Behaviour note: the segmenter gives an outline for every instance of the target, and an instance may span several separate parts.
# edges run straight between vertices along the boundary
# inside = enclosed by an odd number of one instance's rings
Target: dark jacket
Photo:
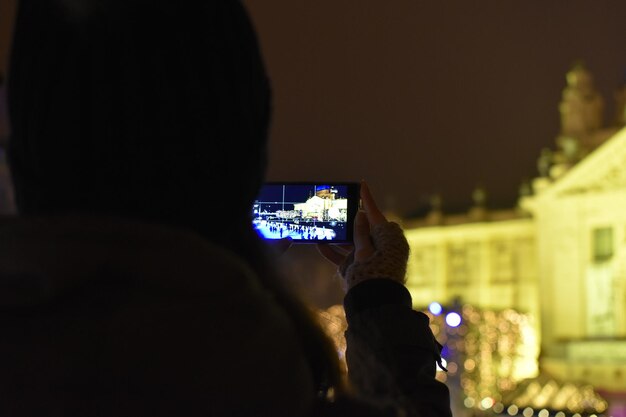
[[[425,314],[413,310],[411,296],[405,286],[388,279],[376,279],[362,282],[351,289],[345,297],[344,304],[348,323],[346,355],[351,381],[361,397],[370,399],[371,403],[383,408],[394,408],[402,410],[409,415],[451,417],[449,392],[447,386],[435,379],[436,363],[441,364],[440,351],[441,347],[436,341],[429,326],[429,319]]]
[[[350,370],[354,370],[356,387],[363,390],[361,399],[340,399],[333,403],[317,401],[309,367],[290,317],[276,304],[273,294],[261,286],[250,268],[240,258],[193,233],[171,228],[103,218],[60,217],[44,219],[7,218],[0,221],[0,399],[0,416],[296,416],[319,415],[395,415],[403,402],[424,416],[450,416],[447,388],[434,380],[434,365],[437,354],[426,317],[410,310],[410,298],[404,287],[386,280],[369,281],[354,288],[346,298]],[[399,382],[369,386],[360,380],[367,372]]]

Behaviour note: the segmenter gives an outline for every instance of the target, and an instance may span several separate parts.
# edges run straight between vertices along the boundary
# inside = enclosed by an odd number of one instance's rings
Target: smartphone
[[[318,182],[295,182],[279,183],[271,182],[263,185],[258,196],[253,204],[252,213],[252,222],[255,229],[260,236],[265,239],[276,239],[291,238],[294,243],[352,243],[354,218],[359,207],[359,183]]]

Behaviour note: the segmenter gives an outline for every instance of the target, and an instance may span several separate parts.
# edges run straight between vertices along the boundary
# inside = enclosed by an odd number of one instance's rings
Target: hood
[[[185,227],[202,233],[211,240],[231,246],[233,241],[241,238],[241,227],[249,223],[251,205],[264,177],[270,106],[269,84],[251,23],[240,1],[228,0],[153,1],[143,0],[24,0],[19,2],[9,70],[8,93],[11,130],[9,156],[19,213],[29,215],[45,215],[77,212],[130,218]]]

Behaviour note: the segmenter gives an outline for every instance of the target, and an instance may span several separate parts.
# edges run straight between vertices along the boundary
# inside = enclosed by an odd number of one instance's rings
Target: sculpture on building
[[[429,200],[430,210],[426,217],[427,224],[432,225],[439,225],[443,223],[444,216],[443,213],[443,199],[441,195],[437,193],[430,196]]]
[[[554,158],[552,150],[548,148],[543,148],[538,159],[537,163],[537,167],[540,177],[548,177],[550,173],[550,169]]]
[[[566,75],[567,85],[563,91],[559,109],[561,120],[561,131],[556,140],[560,150],[556,156],[558,163],[571,164],[575,163],[600,144],[595,134],[603,125],[604,100],[595,88],[592,75],[583,63],[575,63]]]
[[[559,107],[561,122],[560,132],[556,139],[557,149],[553,151],[549,149],[543,149],[537,163],[539,177],[533,180],[533,191],[539,192],[547,187],[553,181],[559,178],[577,163],[602,144],[626,123],[626,82],[616,91],[615,96],[617,115],[611,127],[605,127],[603,122],[604,110],[604,100],[594,85],[593,76],[582,62],[576,62],[566,74],[566,86],[563,91]]]
[[[481,185],[477,185],[474,189],[472,193],[473,206],[469,209],[469,217],[474,221],[483,221],[487,220],[487,215],[488,213],[486,205],[487,205],[487,193],[486,189]]]
[[[592,76],[583,63],[576,63],[570,71],[566,74],[567,86],[563,91],[562,100],[559,106],[559,110],[561,115],[562,134],[579,138],[583,137],[602,127],[603,118],[604,102],[602,98],[595,88]]]

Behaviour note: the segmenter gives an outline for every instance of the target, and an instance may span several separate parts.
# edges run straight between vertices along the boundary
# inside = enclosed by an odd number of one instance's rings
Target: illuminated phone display
[[[253,225],[258,234],[266,239],[276,239],[291,238],[294,242],[307,243],[345,243],[352,242],[354,216],[358,210],[359,192],[359,185],[355,183],[265,183],[253,205]]]

